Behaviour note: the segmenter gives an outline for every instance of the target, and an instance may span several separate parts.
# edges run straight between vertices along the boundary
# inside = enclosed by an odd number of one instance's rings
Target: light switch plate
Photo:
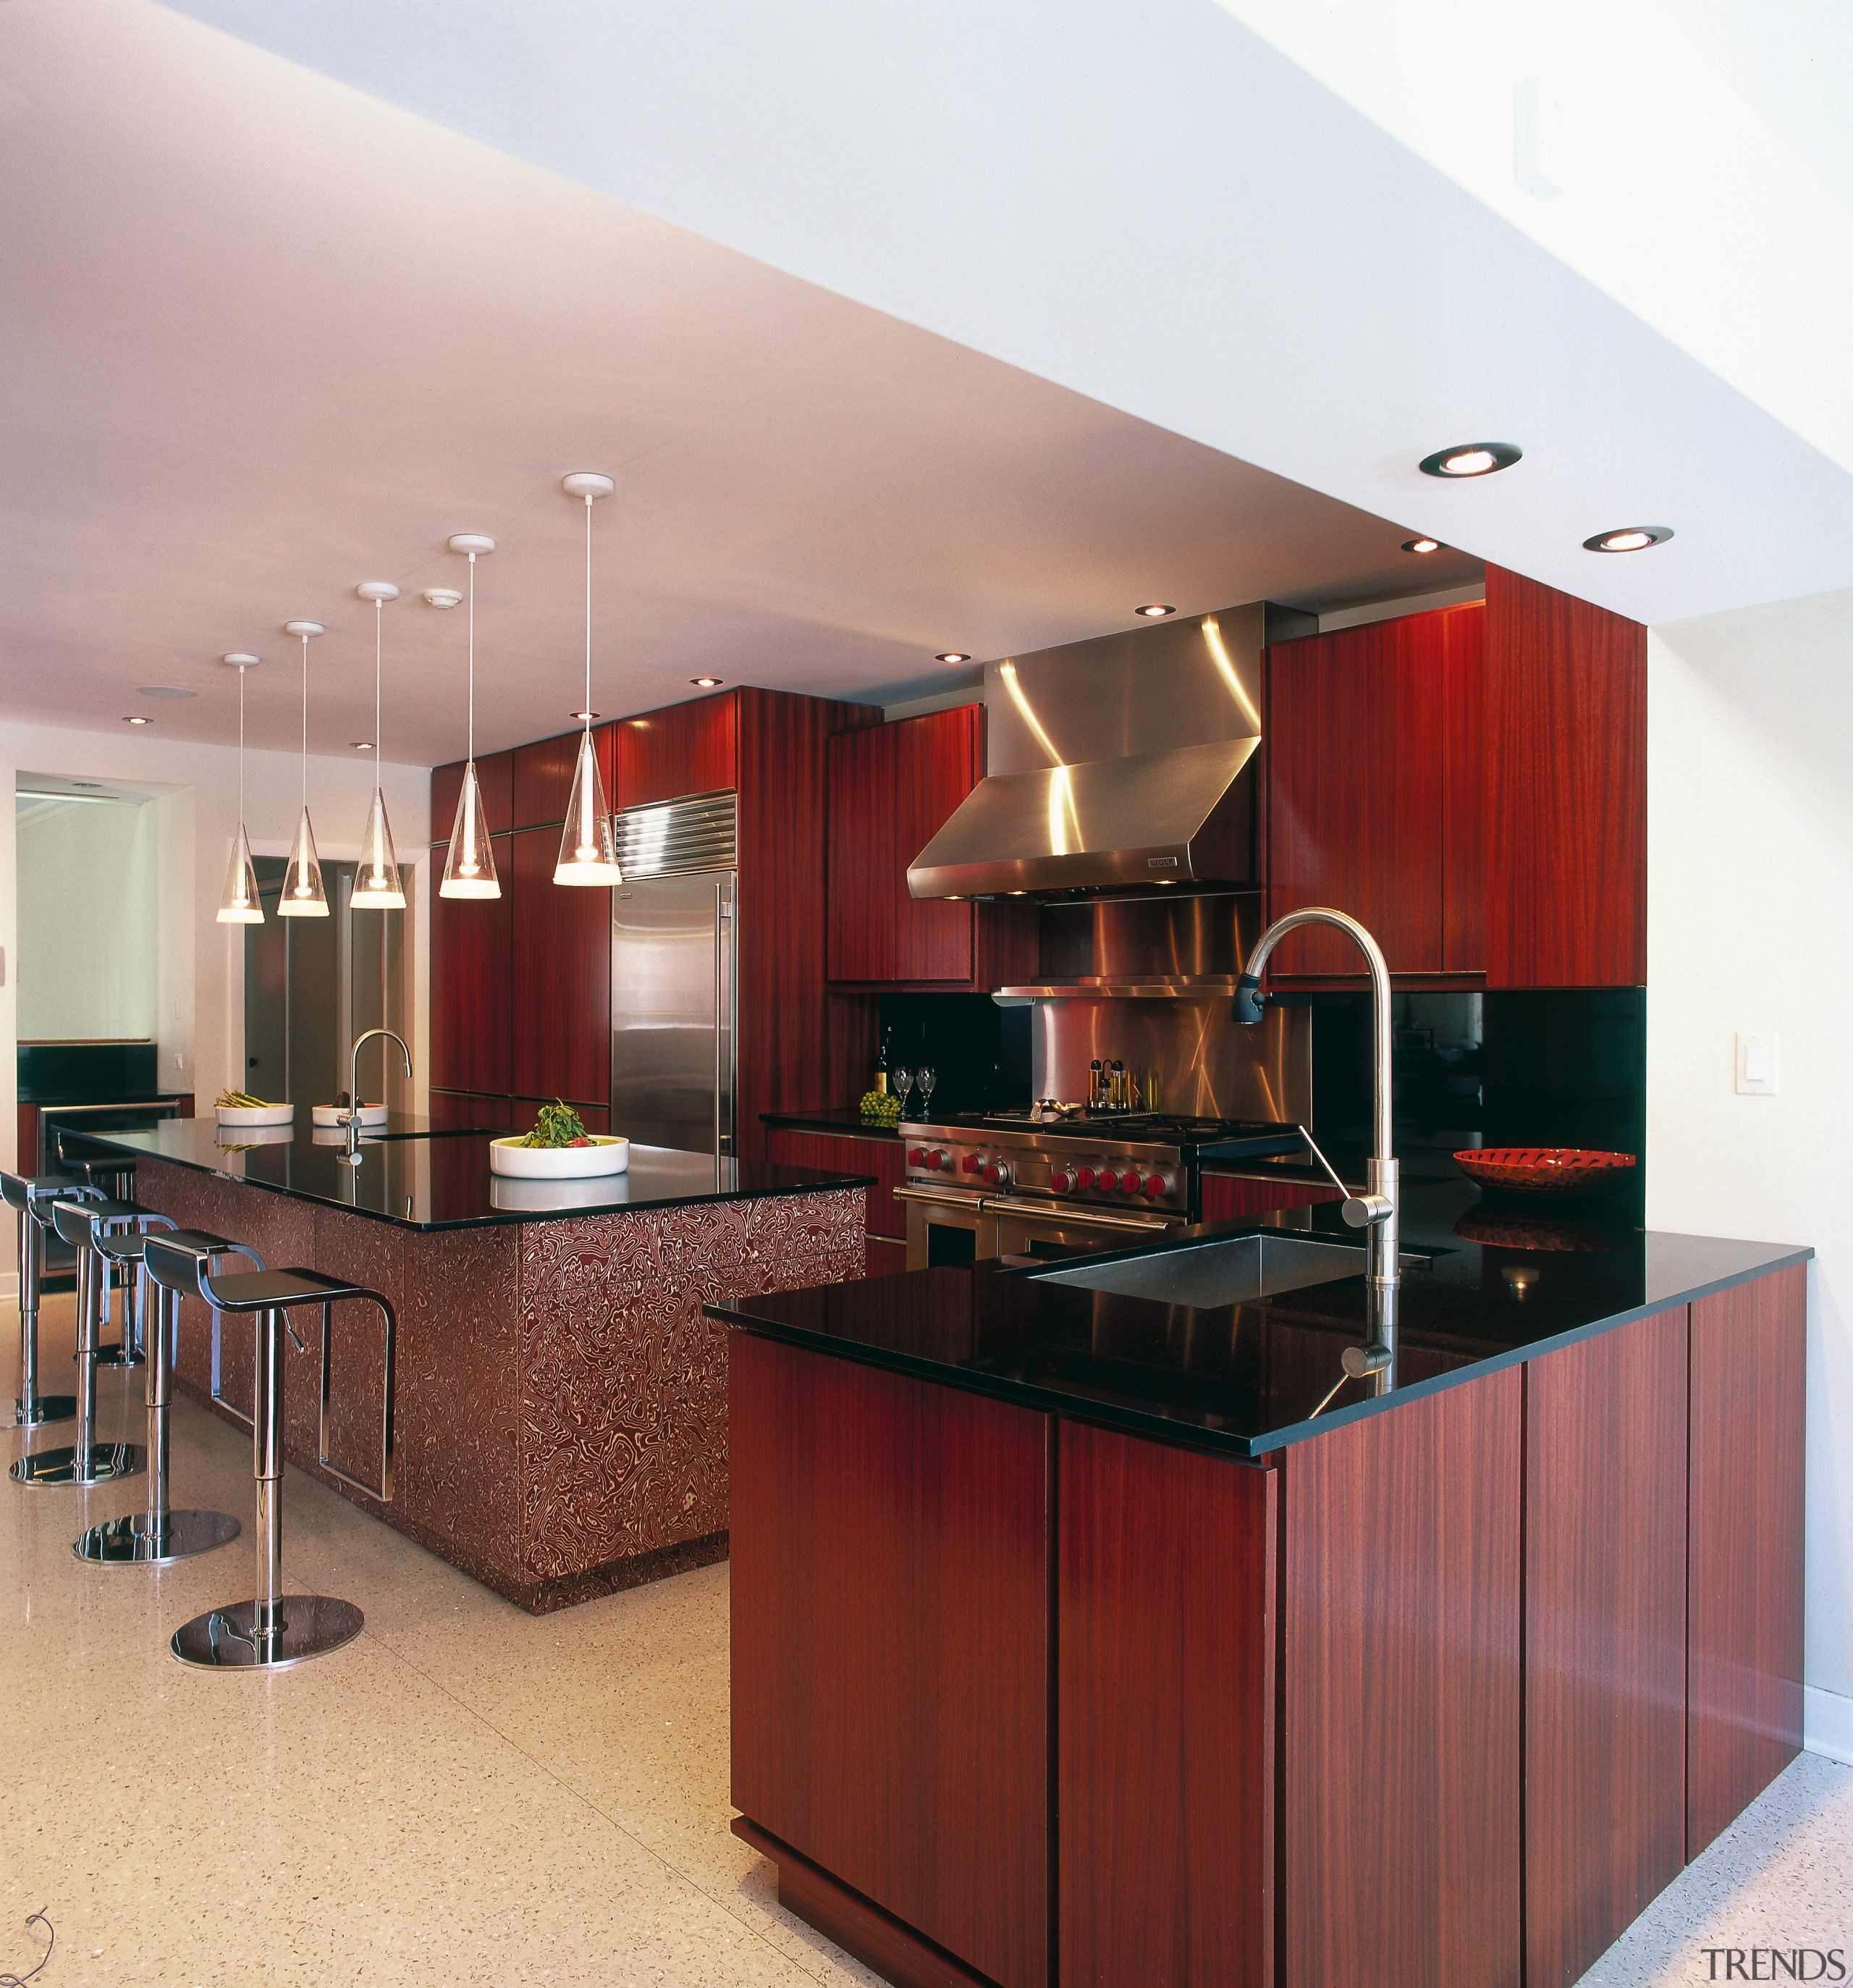
[[[1743,1095],[1774,1096],[1777,1092],[1779,1036],[1776,1033],[1764,1031],[1739,1031],[1736,1036],[1736,1092]]]

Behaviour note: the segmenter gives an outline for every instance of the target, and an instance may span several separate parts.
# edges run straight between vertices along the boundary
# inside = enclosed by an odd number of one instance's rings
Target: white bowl
[[[315,1127],[344,1128],[350,1114],[346,1107],[320,1104],[312,1107],[312,1123]],[[359,1114],[362,1128],[384,1126],[388,1122],[389,1108],[383,1104],[363,1104]]]
[[[629,1182],[627,1172],[579,1179],[556,1180],[494,1177],[490,1182],[490,1205],[498,1211],[520,1212],[559,1212],[576,1209],[606,1209],[628,1200]]]
[[[586,1147],[532,1148],[522,1146],[520,1137],[498,1138],[490,1143],[490,1164],[493,1174],[517,1178],[558,1180],[583,1178],[624,1172],[628,1169],[629,1141],[623,1138],[590,1134],[591,1143]]]
[[[288,1103],[255,1107],[215,1107],[215,1118],[221,1127],[245,1128],[259,1127],[287,1126],[293,1124],[295,1107]]]
[[[283,1124],[244,1127],[221,1126],[220,1133],[214,1143],[221,1151],[235,1151],[262,1145],[283,1144],[292,1142],[295,1135],[292,1125]]]

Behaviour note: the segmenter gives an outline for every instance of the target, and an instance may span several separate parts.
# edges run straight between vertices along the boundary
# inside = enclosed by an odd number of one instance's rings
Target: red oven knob
[[[1068,1192],[1075,1184],[1074,1178],[1066,1169],[1058,1168],[1051,1170],[1048,1182],[1052,1191],[1059,1193]]]
[[[925,1156],[925,1165],[930,1170],[938,1170],[947,1164],[947,1155],[937,1150],[928,1151]]]
[[[1095,1185],[1096,1176],[1092,1168],[1084,1166],[1078,1168],[1075,1175],[1076,1184],[1081,1188],[1085,1189]]]
[[[1136,1194],[1143,1189],[1143,1178],[1135,1171],[1128,1171],[1122,1175],[1121,1182],[1122,1190],[1130,1194]]]
[[[1144,1190],[1148,1196],[1156,1197],[1162,1195],[1166,1192],[1168,1184],[1164,1177],[1157,1174],[1147,1177],[1144,1183]]]
[[[999,1185],[1008,1184],[1009,1175],[1008,1166],[1001,1161],[994,1161],[984,1167],[983,1172],[984,1178],[989,1185]]]
[[[1119,1177],[1116,1171],[1109,1168],[1102,1170],[1097,1177],[1100,1188],[1109,1192],[1115,1191],[1119,1187]]]
[[[914,1148],[909,1151],[907,1158],[909,1165],[916,1168],[924,1167],[927,1163],[927,1155],[923,1149]]]
[[[977,1155],[968,1153],[964,1158],[962,1163],[963,1170],[968,1173],[977,1173],[981,1169],[982,1163]]]

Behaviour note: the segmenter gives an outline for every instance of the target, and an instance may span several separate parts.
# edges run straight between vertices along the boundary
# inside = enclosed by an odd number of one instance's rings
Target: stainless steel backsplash
[[[1031,1036],[1032,1095],[1072,1101],[1086,1100],[1090,1060],[1119,1059],[1139,1081],[1146,1107],[1186,1115],[1310,1123],[1311,1111],[1311,1010],[1307,1007],[1271,1008],[1260,1025],[1247,1028],[1234,1020],[1230,998],[1070,998],[1035,1001]]]

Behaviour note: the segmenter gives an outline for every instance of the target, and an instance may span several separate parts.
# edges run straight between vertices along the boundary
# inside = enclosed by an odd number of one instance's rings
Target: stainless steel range
[[[907,1210],[908,1268],[969,1262],[978,1258],[1059,1253],[1074,1248],[1102,1249],[1174,1231],[1201,1219],[1200,1167],[1204,1160],[1239,1160],[1305,1150],[1296,1128],[1280,1124],[1030,1107],[988,1115],[964,1115],[899,1127],[906,1148],[906,1182],[895,1192]]]

